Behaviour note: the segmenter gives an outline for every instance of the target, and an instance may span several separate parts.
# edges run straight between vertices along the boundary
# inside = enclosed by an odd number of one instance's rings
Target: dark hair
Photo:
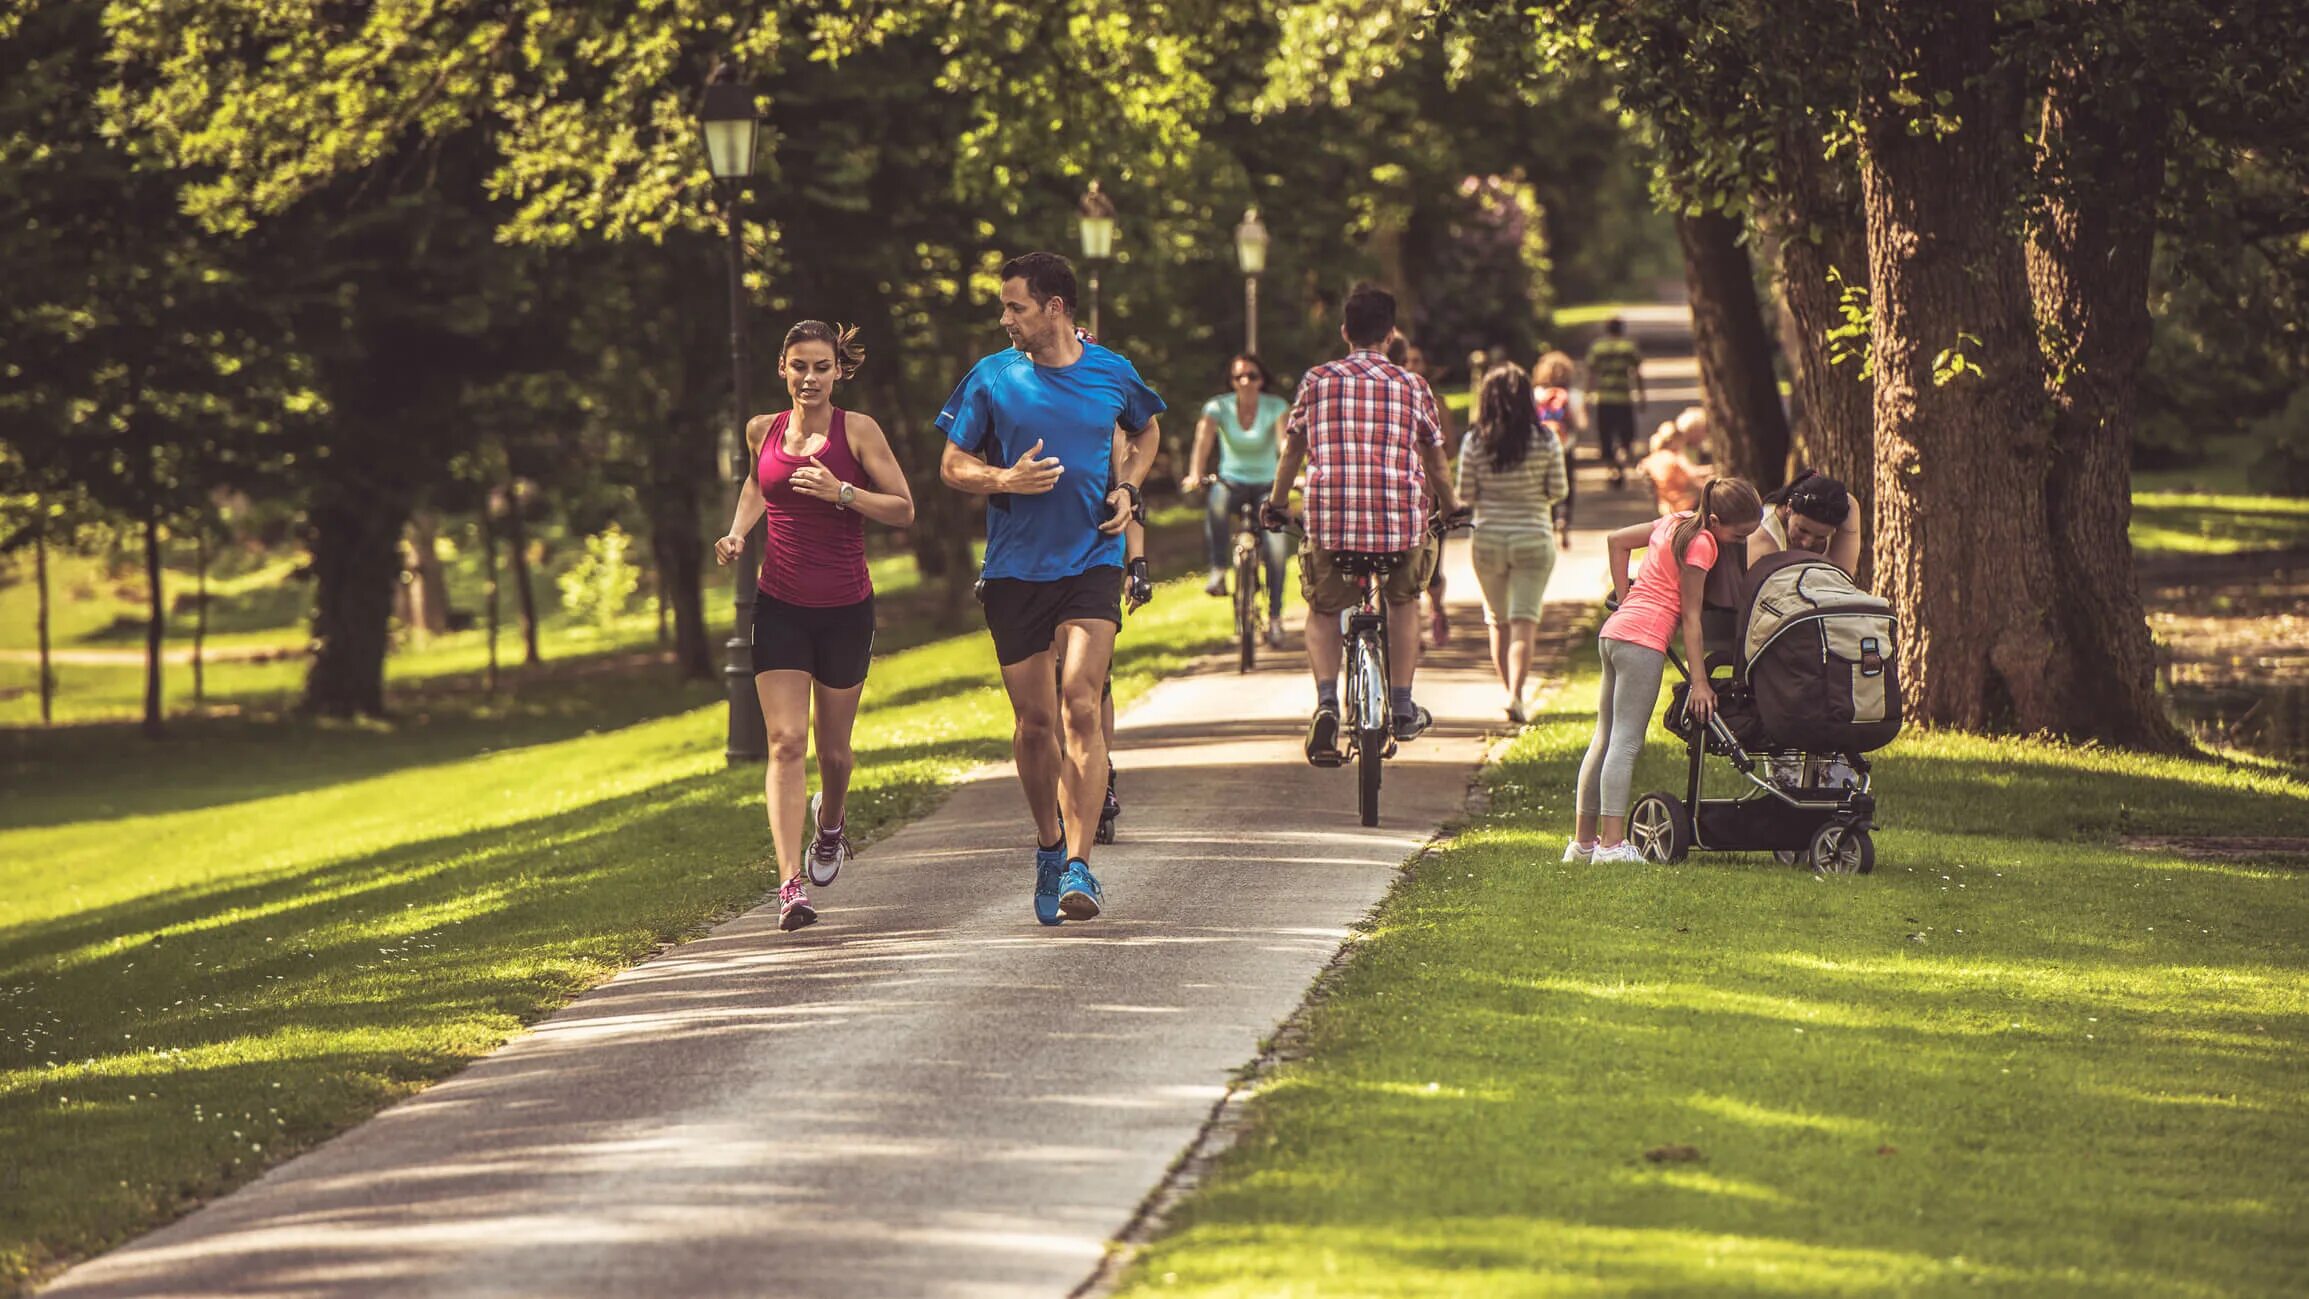
[[[1504,363],[1491,369],[1484,377],[1479,395],[1473,432],[1478,446],[1489,455],[1491,468],[1496,472],[1510,471],[1521,465],[1530,453],[1538,430],[1533,390],[1528,374],[1519,366]]]
[[[865,349],[858,339],[858,327],[851,325],[833,325],[810,318],[797,323],[789,329],[781,346],[780,359],[797,344],[806,341],[819,341],[827,343],[834,353],[839,378],[846,380],[854,376],[865,360]]]
[[[1411,345],[1407,337],[1398,331],[1390,333],[1384,345],[1383,353],[1389,362],[1398,366],[1407,366]]]
[[[1396,326],[1396,300],[1392,294],[1375,286],[1364,284],[1355,287],[1346,298],[1343,309],[1343,321],[1348,342],[1359,348],[1371,348],[1381,346]]]
[[[1623,318],[1615,316],[1607,321],[1605,328],[1607,333],[1615,337],[1624,335],[1626,326]]]
[[[1038,306],[1045,305],[1054,297],[1063,301],[1067,314],[1072,315],[1079,301],[1077,277],[1071,263],[1060,254],[1037,251],[1012,258],[1004,263],[999,274],[1001,280],[1024,279],[1029,295]]]
[[[1673,529],[1671,545],[1678,563],[1683,563],[1692,539],[1711,523],[1754,524],[1761,520],[1762,502],[1754,486],[1743,479],[1732,478],[1712,478],[1703,486],[1697,508]]]
[[[1260,377],[1262,392],[1273,392],[1277,386],[1277,381],[1273,372],[1255,352],[1238,353],[1228,364],[1230,387],[1232,383],[1232,372],[1236,366],[1247,363],[1256,369]]]
[[[1801,471],[1784,486],[1764,498],[1766,504],[1788,507],[1791,511],[1831,527],[1840,527],[1850,515],[1851,499],[1848,489],[1839,481],[1808,468]]]

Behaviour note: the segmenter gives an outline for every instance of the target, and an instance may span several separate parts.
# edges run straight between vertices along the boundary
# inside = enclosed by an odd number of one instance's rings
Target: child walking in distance
[[[1659,690],[1669,645],[1679,626],[1692,677],[1687,706],[1694,719],[1704,724],[1715,710],[1716,697],[1707,679],[1701,620],[1702,597],[1708,575],[1723,548],[1742,544],[1759,523],[1763,509],[1755,488],[1742,479],[1711,480],[1701,488],[1698,508],[1622,528],[1608,536],[1609,567],[1618,608],[1600,628],[1601,679],[1597,728],[1579,770],[1575,832],[1563,855],[1566,862],[1620,863],[1641,861],[1641,853],[1624,839],[1633,776]],[[1628,576],[1629,555],[1639,548],[1647,553],[1632,583]]]
[[[806,319],[788,330],[778,366],[792,401],[789,411],[750,419],[746,433],[756,468],[742,488],[729,533],[714,544],[718,565],[735,562],[757,520],[768,520],[752,628],[752,667],[768,740],[765,800],[775,859],[780,872],[780,928],[792,932],[818,919],[803,880],[822,888],[832,884],[852,853],[845,832],[845,803],[853,765],[851,738],[871,657],[875,626],[873,594],[864,551],[863,519],[898,528],[912,524],[915,510],[907,483],[876,420],[832,405],[834,386],[853,376],[865,357],[854,329]],[[805,802],[807,761],[814,713],[821,790]]]

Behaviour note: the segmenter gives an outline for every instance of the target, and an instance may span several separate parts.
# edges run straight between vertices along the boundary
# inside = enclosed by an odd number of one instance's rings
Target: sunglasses
[[[1261,376],[1254,372],[1237,372],[1232,377],[1233,382],[1260,381]]]

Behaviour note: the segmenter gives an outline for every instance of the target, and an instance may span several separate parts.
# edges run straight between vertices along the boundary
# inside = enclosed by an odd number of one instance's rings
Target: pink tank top
[[[812,457],[795,458],[782,450],[791,412],[777,414],[768,430],[757,464],[758,482],[765,505],[767,537],[757,590],[787,604],[817,608],[854,605],[873,594],[864,548],[863,519],[854,512],[794,490],[792,475],[814,458],[841,481],[865,490],[871,486],[847,439],[845,411],[834,408],[824,447]]]

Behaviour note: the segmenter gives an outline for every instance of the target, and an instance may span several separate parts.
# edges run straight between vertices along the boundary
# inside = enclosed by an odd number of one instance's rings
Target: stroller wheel
[[[1781,849],[1772,851],[1774,857],[1782,866],[1793,867],[1809,864],[1809,850],[1793,850]]]
[[[1679,863],[1685,859],[1694,843],[1694,834],[1690,814],[1678,797],[1663,791],[1654,791],[1639,798],[1631,808],[1627,825],[1628,839],[1648,861],[1661,864]]]
[[[1842,825],[1831,823],[1820,828],[1813,837],[1809,854],[1811,867],[1817,874],[1866,874],[1872,872],[1874,863],[1872,838],[1866,829],[1849,829]]]

